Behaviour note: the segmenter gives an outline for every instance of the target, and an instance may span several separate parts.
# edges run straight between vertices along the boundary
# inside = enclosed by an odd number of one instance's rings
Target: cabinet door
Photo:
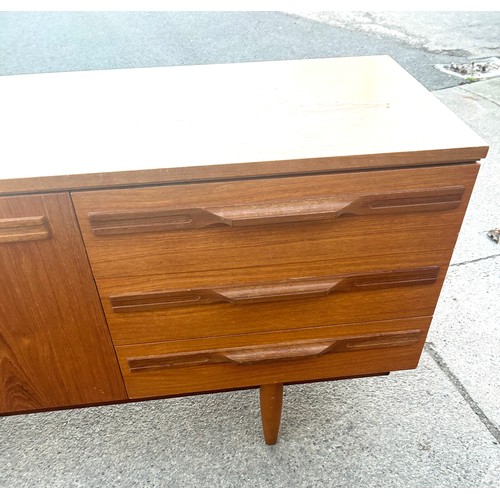
[[[69,194],[49,194],[0,198],[0,414],[89,404],[126,399],[126,394],[109,334],[70,199]]]

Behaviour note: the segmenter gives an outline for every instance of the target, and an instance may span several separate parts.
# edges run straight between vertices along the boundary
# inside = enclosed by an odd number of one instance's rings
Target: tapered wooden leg
[[[273,445],[277,442],[281,419],[283,396],[283,384],[280,383],[276,384],[260,385],[260,397],[261,417],[265,442],[269,445]]]

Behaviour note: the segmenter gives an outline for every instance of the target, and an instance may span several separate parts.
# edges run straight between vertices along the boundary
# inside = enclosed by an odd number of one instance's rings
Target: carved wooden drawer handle
[[[0,243],[20,242],[24,241],[41,240],[48,239],[50,236],[48,222],[45,216],[32,216],[30,217],[21,217],[0,219]]]
[[[326,354],[392,347],[401,347],[413,344],[421,340],[422,331],[417,329],[393,332],[386,332],[373,334],[331,338],[321,340],[288,342],[277,344],[252,346],[241,348],[207,350],[176,353],[161,355],[126,358],[130,372],[168,368],[181,368],[228,363],[241,366],[269,362],[276,362],[313,359]]]
[[[239,226],[249,226],[334,219],[344,215],[370,215],[379,214],[450,210],[458,207],[465,189],[462,185],[427,189],[398,191],[386,193],[377,193],[366,195],[355,195],[274,201],[225,207],[197,207],[182,209],[147,209],[124,211],[92,212],[88,214],[92,231],[96,236],[200,228],[216,225]]]
[[[312,298],[325,296],[335,292],[358,291],[403,286],[430,284],[435,282],[439,269],[438,265],[422,268],[343,275],[294,279],[290,279],[286,281],[192,289],[172,290],[153,292],[134,293],[110,296],[112,310],[117,313],[146,311],[174,307],[180,307],[218,303],[240,304]]]

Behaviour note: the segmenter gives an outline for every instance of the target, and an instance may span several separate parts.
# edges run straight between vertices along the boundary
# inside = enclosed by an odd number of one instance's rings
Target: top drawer
[[[337,274],[384,268],[378,262],[383,256],[412,254],[416,252],[451,250],[454,245],[479,166],[474,165],[407,169],[226,182],[81,192],[72,195],[95,276],[104,284],[107,279],[168,275],[170,286],[199,286],[212,283],[214,273],[226,283],[246,281],[254,269],[266,268],[265,273],[254,278],[271,280],[289,277],[284,267],[299,264],[307,276],[318,271],[306,272],[307,266],[336,262],[327,272]],[[370,256],[370,267],[365,266]]]

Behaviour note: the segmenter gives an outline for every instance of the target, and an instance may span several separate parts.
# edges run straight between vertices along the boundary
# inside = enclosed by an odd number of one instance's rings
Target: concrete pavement
[[[500,247],[486,236],[487,231],[500,225],[500,202],[499,163],[500,79],[446,88],[451,83],[424,61],[433,57],[427,50],[361,34],[377,44],[400,61],[415,61],[406,67],[490,144],[490,153],[482,166],[419,368],[379,378],[340,381],[286,387],[281,437],[276,447],[265,446],[261,434],[257,391],[253,390],[11,417],[0,419],[0,486],[168,487],[500,487],[500,327],[497,314],[500,301]],[[226,18],[225,23],[234,41],[223,46],[230,54],[215,46],[204,51],[195,42],[190,53],[179,41],[190,32],[186,23],[164,39],[178,40],[176,45],[169,46],[167,63],[214,62],[213,58],[243,60],[265,55],[270,59],[346,55],[371,53],[350,30],[270,12],[268,17]],[[98,46],[93,58],[86,44],[82,49],[83,59],[78,59],[80,39],[70,37],[60,52],[66,56],[50,60],[57,46],[47,46],[37,57],[24,47],[26,58],[0,65],[2,73],[50,70],[66,65],[66,69],[91,69],[92,65],[136,64],[142,52],[144,65],[159,63],[163,52],[146,55],[147,35],[136,22],[136,31],[126,35],[137,41],[133,53],[119,54],[119,43],[108,48],[109,59],[104,60],[104,48]],[[100,30],[114,20],[107,36],[117,35],[131,29],[131,18],[100,18]],[[238,30],[247,23],[246,33],[258,46],[243,46],[237,58]],[[83,32],[95,30],[97,24],[85,25],[81,19],[74,20]],[[201,30],[209,31],[215,41],[219,28],[201,24]],[[49,38],[59,39],[62,31],[45,27]],[[155,25],[159,31],[160,20],[150,18],[143,26]],[[270,34],[280,23],[288,31]],[[0,34],[0,50],[10,45]],[[331,42],[322,53],[320,40]],[[250,35],[249,25],[261,35]],[[65,48],[72,42],[73,56]],[[337,38],[339,51],[333,50]],[[31,25],[25,19],[24,30]]]
[[[460,56],[470,58],[496,56],[500,55],[500,39],[498,35],[500,31],[500,13],[483,11],[433,12],[418,11],[414,12],[396,11],[376,11],[368,12],[360,11],[314,12],[305,12],[299,11],[291,14],[339,27],[369,34],[375,37],[388,38],[400,41],[407,45],[435,53],[447,54],[454,57]]]
[[[500,246],[487,237],[487,231],[500,226],[500,78],[493,79],[436,92],[435,95],[439,98],[490,144],[489,156],[483,162],[452,260],[451,266],[442,292],[428,340],[445,360],[449,370],[456,376],[496,431],[496,439],[500,437],[500,327],[498,319],[500,307]]]

